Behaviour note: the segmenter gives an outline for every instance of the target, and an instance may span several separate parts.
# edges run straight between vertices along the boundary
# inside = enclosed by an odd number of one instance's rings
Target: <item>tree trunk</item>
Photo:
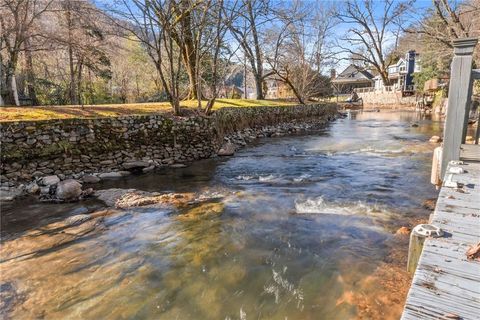
[[[16,66],[16,59],[15,55],[13,55],[10,60],[7,64],[6,77],[6,86],[5,101],[4,101],[6,105],[11,105],[20,106],[16,82],[15,75],[16,70],[14,66]]]
[[[389,86],[390,84],[390,80],[388,78],[388,72],[385,70],[381,70],[379,73],[382,79],[383,85],[385,86]]]
[[[264,100],[263,87],[263,81],[262,76],[255,72],[254,75],[255,84],[256,90],[256,99],[259,100]]]
[[[82,91],[82,80],[83,62],[81,61],[78,62],[77,71],[77,78],[76,80],[77,88],[76,90],[77,94],[75,98],[76,98],[77,104],[81,104],[83,107],[83,102],[81,97]]]
[[[6,86],[4,81],[4,77],[3,62],[1,54],[0,56],[0,106],[4,106],[4,98],[3,100],[4,91],[6,91]],[[2,45],[2,41],[0,38],[0,48]]]
[[[257,97],[257,100],[263,100],[265,99],[263,91],[263,62],[258,33],[255,20],[254,15],[252,4],[249,0],[247,3],[247,8],[249,16],[249,21],[252,32],[253,43],[255,51],[255,60],[256,64],[255,81]]]
[[[18,93],[17,83],[16,79],[15,74],[12,74],[11,79],[11,91],[13,96],[13,100],[16,106],[20,106],[20,103]]]
[[[192,17],[190,13],[190,3],[186,0],[181,0],[179,4],[181,12],[185,13],[180,21],[181,27],[181,35],[179,35],[175,32],[172,33],[173,38],[181,50],[183,60],[189,80],[189,90],[187,98],[190,99],[201,99],[200,94],[198,91],[198,79],[196,57],[198,49],[195,44],[192,26]]]
[[[76,91],[77,87],[75,77],[74,56],[72,42],[72,26],[73,24],[69,5],[66,10],[66,16],[68,32],[68,49],[69,67],[70,77],[69,92],[69,96],[70,104],[74,105],[78,105],[78,95]]]
[[[27,83],[26,87],[29,97],[31,100],[33,106],[35,106],[39,104],[36,94],[35,85],[35,76],[33,68],[33,61],[31,51],[27,49],[30,47],[28,39],[26,39],[25,42],[25,52]]]
[[[196,68],[194,59],[189,59],[184,56],[184,62],[186,67],[186,71],[188,75],[189,81],[189,90],[187,98],[190,99],[198,99],[199,97],[198,90],[198,86],[196,72]],[[188,55],[187,53],[184,55]]]
[[[287,78],[286,80],[285,78],[285,83],[291,88],[293,92],[300,104],[304,105],[305,103],[303,97],[301,95],[290,80]]]

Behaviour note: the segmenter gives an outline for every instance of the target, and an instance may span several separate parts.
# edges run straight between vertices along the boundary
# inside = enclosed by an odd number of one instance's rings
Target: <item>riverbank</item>
[[[112,117],[142,115],[167,114],[172,112],[172,108],[168,102],[153,102],[151,103],[137,103],[71,106],[73,105],[41,106],[1,107],[0,122],[53,120],[64,119],[91,119],[105,117]],[[240,99],[217,99],[212,110],[218,110],[225,107],[241,108],[246,107],[288,106],[297,105],[294,102],[281,100],[262,100]],[[184,113],[195,111],[198,105],[198,100],[186,100],[179,102]],[[208,101],[202,101],[204,107]]]
[[[166,166],[178,168],[197,160],[222,155],[230,155],[238,148],[257,138],[282,135],[301,132],[325,125],[337,116],[336,106],[331,104],[263,107],[222,108],[210,116],[196,114],[185,117],[177,117],[166,114],[99,118],[93,119],[74,119],[12,122],[2,123],[0,128],[2,139],[1,183],[3,200],[11,200],[26,193],[56,196],[55,186],[61,181],[72,179],[87,183],[109,178],[117,178],[136,172],[147,172]],[[77,185],[75,194],[79,197]]]

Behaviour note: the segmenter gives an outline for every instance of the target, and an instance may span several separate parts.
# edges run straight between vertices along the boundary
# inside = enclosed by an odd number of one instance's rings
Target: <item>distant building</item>
[[[336,75],[334,71],[331,71],[331,75],[332,77],[331,81],[334,88],[334,92],[338,94],[347,94],[351,93],[354,89],[363,88],[374,87],[374,76],[368,71],[358,66],[351,64],[344,70],[340,74]]]
[[[384,88],[383,82],[380,76],[375,77],[375,91],[383,91],[387,89],[387,91],[400,91],[405,94],[413,93],[415,91],[415,87],[413,79],[414,74],[421,71],[420,61],[419,54],[413,50],[406,52],[405,58],[400,58],[396,63],[389,66],[387,70],[391,88]]]
[[[277,78],[273,76],[268,78],[265,81],[266,87],[266,91],[265,98],[268,99],[293,99],[296,97],[295,96],[292,89],[284,82]]]

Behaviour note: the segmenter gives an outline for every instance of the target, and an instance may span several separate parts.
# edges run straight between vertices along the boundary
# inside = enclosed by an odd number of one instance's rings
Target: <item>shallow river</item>
[[[199,206],[180,210],[147,208],[119,210],[105,217],[102,227],[90,232],[77,232],[74,237],[54,226],[72,215],[100,210],[103,205],[95,200],[71,204],[39,204],[27,199],[2,207],[2,245],[0,283],[2,291],[1,316],[6,318],[85,319],[348,319],[361,318],[396,319],[401,311],[409,278],[402,274],[408,239],[396,239],[395,230],[412,222],[427,219],[429,212],[421,203],[437,194],[429,182],[433,145],[427,142],[431,135],[439,133],[441,122],[421,118],[413,113],[391,112],[374,113],[364,112],[336,121],[322,131],[309,135],[263,139],[237,153],[234,157],[201,161],[187,168],[166,170],[102,183],[94,188],[134,188],[147,191],[194,192],[212,197],[210,201]]]

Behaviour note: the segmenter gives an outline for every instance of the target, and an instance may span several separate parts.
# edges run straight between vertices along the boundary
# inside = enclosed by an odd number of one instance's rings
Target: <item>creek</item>
[[[103,227],[64,240],[69,232],[50,227],[74,215],[93,213],[105,205],[94,199],[76,203],[42,204],[27,198],[2,207],[2,243],[0,282],[2,289],[1,315],[6,318],[89,319],[351,319],[359,318],[397,319],[402,310],[410,279],[404,272],[409,238],[395,235],[397,228],[428,219],[430,211],[422,207],[422,201],[436,197],[435,188],[429,183],[432,152],[435,145],[427,142],[432,135],[439,135],[442,123],[412,112],[358,112],[337,120],[324,129],[312,134],[261,139],[237,152],[234,157],[201,160],[185,168],[164,170],[100,183],[95,188],[130,188],[160,192],[194,192],[209,196],[208,203],[181,209],[139,207],[116,211],[104,218]]]

